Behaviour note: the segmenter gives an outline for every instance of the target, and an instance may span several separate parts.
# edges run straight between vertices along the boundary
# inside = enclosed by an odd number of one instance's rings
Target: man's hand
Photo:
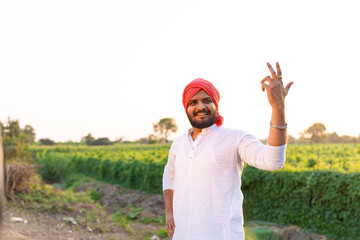
[[[264,78],[261,82],[263,91],[267,90],[267,95],[269,102],[273,109],[284,109],[284,106],[285,98],[293,82],[289,82],[286,86],[286,87],[283,86],[282,75],[280,67],[278,62],[276,63],[277,73],[276,73],[272,67],[268,62],[267,65],[271,73],[272,77],[268,76]]]
[[[165,204],[166,222],[166,228],[168,236],[173,236],[175,229],[175,225],[173,215],[173,198],[174,190],[172,189],[167,189],[163,191],[164,200]]]
[[[279,63],[276,62],[277,74],[268,62],[267,65],[271,73],[271,77],[269,76],[265,77],[261,82],[262,86],[262,90],[267,92],[267,96],[270,104],[272,108],[271,124],[278,126],[282,126],[285,128],[280,128],[270,127],[268,139],[268,145],[275,146],[280,146],[285,144],[287,140],[287,133],[286,128],[287,124],[285,118],[285,98],[293,82],[288,83],[285,88],[283,85],[282,75]]]
[[[173,215],[172,213],[167,213],[166,216],[166,228],[168,236],[173,236],[175,229],[175,225]]]

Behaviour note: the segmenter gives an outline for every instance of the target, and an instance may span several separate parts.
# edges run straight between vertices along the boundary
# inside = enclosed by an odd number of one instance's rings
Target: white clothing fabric
[[[173,240],[234,240],[244,239],[243,218],[242,204],[243,196],[240,188],[241,184],[241,174],[245,162],[257,168],[271,171],[280,169],[285,164],[285,155],[286,145],[276,147],[263,144],[253,136],[242,131],[218,127],[214,124],[210,127],[202,130],[194,142],[191,136],[190,131],[176,139],[170,148],[168,160],[164,170],[163,179],[163,190],[174,189],[173,202],[173,210],[175,229]]]

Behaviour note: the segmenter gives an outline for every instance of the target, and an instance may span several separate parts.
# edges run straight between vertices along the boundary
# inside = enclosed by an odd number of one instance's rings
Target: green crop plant
[[[346,144],[315,144],[311,145],[288,145],[286,155],[287,161],[282,170],[274,172],[255,171],[246,165],[242,176],[244,199],[244,216],[248,219],[271,221],[283,224],[294,224],[306,229],[311,229],[316,232],[323,233],[335,239],[345,239],[354,236],[360,236],[358,225],[360,221],[360,175],[360,145]],[[121,186],[126,188],[135,189],[149,193],[162,194],[162,174],[166,163],[170,145],[138,145],[120,144],[112,146],[91,147],[85,146],[72,146],[32,147],[33,155],[42,166],[40,172],[44,180],[51,181],[61,181],[74,174],[82,174],[78,181],[86,181],[86,176]],[[115,215],[122,221],[128,221],[125,216]],[[69,183],[69,185],[76,185],[76,179]]]

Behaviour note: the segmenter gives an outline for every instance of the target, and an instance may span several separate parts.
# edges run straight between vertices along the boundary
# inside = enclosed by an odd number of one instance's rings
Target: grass
[[[60,214],[72,216],[76,219],[80,226],[85,228],[88,226],[92,228],[96,232],[108,232],[108,224],[111,219],[107,215],[105,211],[100,204],[96,202],[93,198],[94,193],[90,190],[83,192],[75,193],[71,190],[64,191],[42,183],[39,176],[35,175],[34,180],[31,184],[31,190],[27,193],[17,193],[17,201],[13,201],[10,203],[16,207],[23,208],[23,204],[26,209],[38,212],[45,212],[51,214]],[[81,206],[86,206],[91,210],[82,209],[78,209]]]
[[[118,210],[109,216],[102,207],[99,202],[102,196],[97,190],[90,188],[83,192],[74,193],[73,189],[85,183],[96,181],[91,178],[79,174],[71,175],[70,179],[66,179],[65,183],[58,186],[67,186],[67,190],[56,188],[50,185],[42,184],[39,176],[35,175],[33,182],[31,184],[30,191],[26,193],[18,193],[17,197],[19,201],[14,201],[11,203],[22,209],[24,204],[25,208],[40,212],[46,212],[50,214],[60,214],[73,217],[77,222],[79,226],[76,228],[84,228],[89,227],[95,232],[100,233],[109,231],[109,227],[116,225],[123,228],[135,239],[141,239],[150,240],[153,235],[157,235],[162,239],[167,238],[166,229],[163,228],[165,224],[165,216],[160,216],[154,217],[147,215],[143,208],[136,207],[129,205],[124,208]],[[260,225],[256,228],[245,227],[246,240],[276,240],[281,239],[281,235]],[[159,226],[159,230],[153,231],[142,227],[138,228],[139,224],[141,226],[151,224]]]

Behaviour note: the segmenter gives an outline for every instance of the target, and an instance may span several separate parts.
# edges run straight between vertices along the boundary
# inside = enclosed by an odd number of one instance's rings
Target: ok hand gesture
[[[293,82],[289,82],[286,86],[286,87],[283,86],[282,75],[279,63],[277,61],[276,66],[277,70],[277,74],[272,67],[268,62],[267,65],[271,73],[271,78],[270,76],[266,76],[261,82],[263,91],[267,90],[267,95],[269,102],[273,109],[284,109],[285,98]]]

